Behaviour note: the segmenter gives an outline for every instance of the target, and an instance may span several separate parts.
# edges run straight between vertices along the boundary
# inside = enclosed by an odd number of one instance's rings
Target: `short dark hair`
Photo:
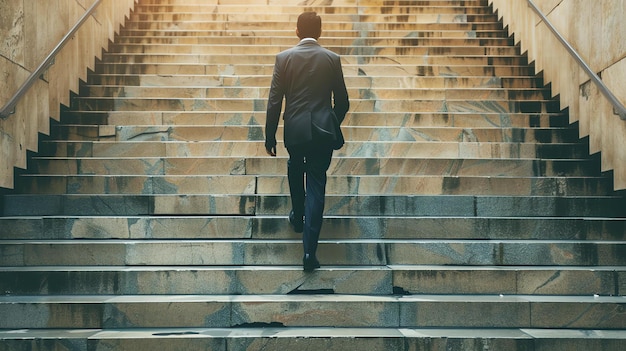
[[[317,39],[321,36],[321,31],[322,21],[320,16],[315,12],[304,12],[299,15],[297,22],[297,27],[299,34],[300,38],[306,38],[308,37]]]

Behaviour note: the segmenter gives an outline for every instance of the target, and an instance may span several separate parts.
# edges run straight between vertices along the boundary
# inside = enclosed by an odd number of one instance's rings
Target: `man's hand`
[[[273,157],[277,156],[276,155],[276,147],[275,145],[270,147],[268,146],[266,146],[266,150],[267,154]]]

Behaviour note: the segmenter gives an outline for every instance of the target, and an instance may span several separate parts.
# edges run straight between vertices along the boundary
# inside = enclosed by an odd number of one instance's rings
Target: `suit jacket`
[[[266,148],[277,145],[275,137],[281,112],[283,99],[285,99],[284,124],[284,140],[286,148],[313,141],[333,145],[336,149],[343,145],[343,137],[340,126],[349,108],[349,101],[339,55],[332,52],[322,47],[316,42],[312,40],[303,40],[296,46],[280,53],[276,57],[273,75],[268,99],[266,121]]]

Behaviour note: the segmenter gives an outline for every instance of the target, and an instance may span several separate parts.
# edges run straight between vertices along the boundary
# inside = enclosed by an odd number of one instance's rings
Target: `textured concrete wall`
[[[529,6],[527,0],[492,0],[492,4],[521,45],[523,52],[527,51],[530,61],[535,61],[537,72],[543,71],[546,83],[552,83],[553,94],[559,94],[562,108],[569,107],[571,122],[579,121],[581,137],[589,136],[591,154],[601,152],[603,170],[614,170],[615,189],[626,189],[626,123],[613,114],[613,107],[590,80],[587,74],[583,71]],[[622,18],[626,12],[626,0],[534,0],[535,3],[559,31],[598,75],[622,103],[626,103],[626,21]]]
[[[38,133],[49,133],[49,118],[59,119],[60,104],[69,104],[70,91],[77,91],[79,80],[86,78],[87,68],[92,68],[96,57],[100,56],[103,48],[107,48],[108,44],[134,5],[134,0],[103,0],[96,13],[89,18],[56,58],[56,63],[45,73],[44,77],[36,82],[16,107],[15,113],[6,119],[0,119],[0,187],[12,188],[14,167],[26,168],[26,150],[37,151]],[[0,95],[0,105],[4,105],[71,28],[96,0],[0,0]]]

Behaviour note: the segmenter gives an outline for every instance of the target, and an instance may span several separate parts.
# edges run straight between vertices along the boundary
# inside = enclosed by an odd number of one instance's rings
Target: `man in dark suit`
[[[288,219],[296,232],[303,232],[303,267],[306,272],[320,267],[316,254],[323,217],[326,181],[326,172],[329,167],[334,149],[338,149],[343,145],[344,141],[340,126],[349,108],[348,95],[344,80],[340,59],[338,55],[320,46],[317,41],[321,34],[321,18],[314,12],[304,12],[298,17],[296,34],[301,40],[299,44],[278,54],[276,58],[267,107],[265,148],[269,155],[276,156],[276,135],[283,99],[286,101],[284,115],[284,142],[289,154],[288,175],[292,206]],[[304,182],[306,174],[306,191]]]

